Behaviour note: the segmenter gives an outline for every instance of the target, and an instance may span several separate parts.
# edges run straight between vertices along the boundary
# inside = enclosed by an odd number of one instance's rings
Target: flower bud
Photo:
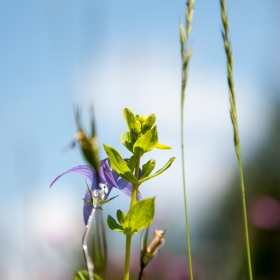
[[[155,230],[154,233],[154,238],[148,247],[147,248],[148,230],[146,230],[144,241],[141,247],[141,267],[142,269],[152,260],[162,247],[164,245],[165,241],[164,236],[166,231],[160,230]]]

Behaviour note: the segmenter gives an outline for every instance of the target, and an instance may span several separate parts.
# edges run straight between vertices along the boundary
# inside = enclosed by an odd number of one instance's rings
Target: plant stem
[[[182,166],[183,180],[184,200],[185,221],[186,227],[186,238],[188,254],[188,263],[189,267],[190,279],[193,280],[192,261],[191,253],[190,234],[188,216],[187,197],[186,187],[185,176],[185,170],[184,151],[184,143],[183,124],[183,110],[181,110],[181,134],[182,154]]]
[[[129,280],[130,260],[130,253],[131,247],[132,235],[128,234],[127,236],[126,234],[126,246],[125,259],[124,278],[122,279],[126,280]],[[139,185],[140,184],[132,184],[133,189],[132,190],[132,194],[131,198],[130,209],[134,206],[137,201],[137,196]],[[135,175],[137,179],[139,176],[140,158],[139,156],[136,156]]]
[[[131,209],[133,205],[137,202],[137,196],[138,192],[139,184],[133,184],[132,194],[131,198],[130,209]],[[136,178],[140,177],[139,176],[140,159],[140,157],[138,156],[136,156],[135,174]]]
[[[141,280],[142,278],[143,273],[144,269],[144,267],[141,267],[138,278],[138,280]]]
[[[85,229],[82,239],[82,245],[83,251],[87,266],[88,270],[88,275],[89,273],[90,280],[93,280],[94,265],[92,261],[88,252],[87,241],[88,236],[90,228],[94,214],[96,210],[97,209],[93,207],[87,223]]]
[[[222,35],[223,35],[224,46],[227,58],[228,85],[230,90],[229,95],[230,104],[231,110],[230,114],[234,132],[234,141],[235,149],[237,157],[240,176],[241,196],[242,202],[243,214],[245,234],[246,246],[249,275],[249,279],[253,280],[252,272],[250,251],[248,227],[246,206],[245,191],[243,174],[242,159],[238,126],[236,107],[236,103],[234,83],[233,74],[233,58],[229,36],[229,25],[226,10],[226,5],[225,0],[220,0],[221,10],[221,14],[223,26],[223,31]]]
[[[253,280],[251,264],[250,248],[249,237],[248,225],[247,218],[246,204],[245,191],[243,173],[242,164],[242,160],[241,151],[239,151],[238,161],[240,177],[241,193],[242,199],[243,215],[245,232],[246,246],[247,257],[249,273],[249,279],[252,280]]]
[[[187,197],[186,185],[185,174],[185,170],[184,147],[184,111],[185,91],[187,83],[188,77],[188,66],[192,51],[192,47],[188,48],[188,41],[190,33],[193,16],[193,9],[195,1],[193,0],[189,0],[186,5],[186,32],[181,24],[180,28],[181,52],[182,60],[182,75],[181,98],[181,146],[182,168],[183,181],[184,203],[185,220],[186,230],[186,239],[188,254],[188,260],[190,279],[193,280],[192,260],[191,253],[190,233],[189,226],[188,216]]]
[[[132,235],[128,234],[127,236],[126,234],[126,247],[125,260],[125,264],[124,275],[123,280],[129,280],[130,266],[130,255],[131,245]]]

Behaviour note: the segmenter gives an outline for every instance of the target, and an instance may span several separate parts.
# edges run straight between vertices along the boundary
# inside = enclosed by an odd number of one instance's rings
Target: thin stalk
[[[130,210],[134,204],[135,204],[137,200],[137,196],[139,185],[140,184],[133,184],[132,196],[131,197]],[[136,178],[139,178],[139,173],[140,161],[140,157],[136,156],[135,174]]]
[[[125,264],[124,275],[123,279],[125,280],[129,280],[130,268],[130,255],[131,245],[132,235],[126,235],[126,247],[125,260]]]
[[[103,278],[106,279],[107,266],[108,258],[107,242],[106,231],[105,229],[103,216],[101,210],[100,220],[100,224],[102,240],[103,248],[103,262],[104,260],[103,267]]]
[[[126,246],[125,259],[124,278],[122,279],[126,280],[129,280],[130,260],[130,255],[131,247],[132,235],[126,235]],[[132,194],[131,198],[130,209],[134,206],[137,201],[137,196],[139,185],[140,184],[133,184]],[[141,157],[136,156],[135,175],[137,179],[139,176],[140,158]]]
[[[91,259],[88,251],[87,242],[88,236],[90,229],[90,228],[94,214],[96,210],[97,209],[93,207],[87,223],[85,229],[82,239],[82,245],[83,251],[87,266],[88,270],[88,275],[89,273],[90,280],[93,280],[94,265]]]
[[[186,239],[188,254],[188,260],[190,279],[193,280],[193,273],[192,264],[191,249],[190,234],[188,217],[187,196],[185,174],[185,170],[184,147],[184,111],[185,91],[187,83],[188,77],[188,68],[189,62],[192,52],[192,47],[188,47],[188,41],[191,29],[191,25],[193,17],[193,9],[195,1],[193,0],[189,0],[186,5],[186,32],[182,24],[180,26],[180,39],[181,45],[182,67],[182,76],[181,99],[181,149],[182,167],[183,181],[184,203],[185,220],[186,228]]]
[[[240,177],[241,196],[242,202],[243,214],[245,234],[246,246],[249,275],[249,279],[253,280],[252,272],[250,251],[248,227],[247,218],[246,203],[244,182],[243,173],[242,156],[241,152],[238,125],[236,107],[236,101],[234,84],[233,73],[233,58],[229,36],[229,25],[226,10],[226,5],[225,0],[220,0],[221,8],[221,14],[223,26],[223,30],[222,34],[224,43],[224,46],[227,58],[228,85],[229,87],[229,97],[231,110],[230,114],[234,132],[234,141],[235,149],[237,157]]]
[[[142,278],[143,273],[144,269],[144,267],[141,267],[138,278],[138,280],[141,280]]]

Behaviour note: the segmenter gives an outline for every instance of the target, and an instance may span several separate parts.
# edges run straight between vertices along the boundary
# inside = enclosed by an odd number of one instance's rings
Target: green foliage
[[[165,150],[169,149],[167,150],[171,149],[171,146],[169,146],[159,143],[157,143],[155,147],[155,148]]]
[[[127,164],[131,171],[132,173],[134,171],[136,164],[136,158],[137,157],[133,156],[128,160]]]
[[[124,231],[122,226],[119,224],[117,222],[112,216],[108,215],[107,222],[110,229],[114,231],[122,232]]]
[[[122,144],[131,152],[133,153],[133,148],[134,142],[133,142],[131,137],[130,132],[126,132],[121,136],[121,140],[120,138]]]
[[[149,130],[152,128],[156,121],[156,116],[153,114],[150,115],[150,116],[144,119],[143,117],[142,119],[143,121],[141,122],[140,120],[141,126],[141,132],[144,134]]]
[[[117,173],[119,176],[128,181],[132,183],[138,183],[138,181],[134,174],[133,174],[128,166],[119,153],[113,148],[104,144],[104,148],[109,159],[112,167]]]
[[[129,130],[132,140],[137,140],[139,133],[140,135],[141,129],[141,124],[136,118],[132,112],[132,111],[127,108],[125,108],[123,114]]]
[[[147,177],[142,176],[142,179],[140,180],[139,181],[140,184],[147,180],[151,179],[159,175],[169,168],[172,164],[175,159],[175,157],[172,157],[162,168],[155,173]]]
[[[155,126],[156,118],[155,114],[148,115],[150,116],[144,115],[140,116],[138,115],[134,115],[132,111],[125,107],[124,112],[124,117],[128,127],[129,131],[124,133],[121,137],[121,143],[131,152],[136,156],[141,157],[145,153],[150,151],[155,148],[164,150],[171,149],[171,146],[163,145],[165,144],[158,143],[158,138],[157,127]]]
[[[130,209],[126,216],[121,210],[118,210],[116,214],[118,222],[110,214],[107,219],[107,222],[110,229],[115,231],[122,232],[126,235],[126,249],[125,260],[124,279],[129,280],[130,251],[132,235],[143,229],[148,227],[153,221],[155,209],[155,205],[154,198],[146,199],[137,202],[137,195],[139,187],[143,182],[159,175],[169,168],[175,159],[175,157],[171,158],[163,167],[154,174],[151,175],[155,167],[156,163],[155,159],[150,159],[147,163],[142,166],[142,176],[139,181],[140,161],[142,156],[153,149],[156,148],[164,150],[171,149],[171,147],[160,143],[158,143],[158,137],[157,126],[155,126],[156,118],[154,114],[148,115],[134,115],[130,109],[125,108],[123,113],[128,129],[129,130],[121,135],[121,143],[133,154],[128,161],[125,161],[117,151],[113,148],[104,144],[104,148],[109,158],[112,167],[118,175],[132,184],[132,188]]]
[[[87,280],[91,279],[89,277],[88,271],[86,270],[80,270],[76,272],[74,276],[74,280]],[[94,280],[101,280],[103,279],[99,276],[95,274],[94,275]]]
[[[124,233],[127,235],[131,235],[137,233],[137,231],[141,230],[149,226],[153,220],[154,216],[155,208],[155,201],[154,203],[155,198],[147,198],[149,199],[144,199],[138,202],[133,206],[131,208],[125,218],[124,222],[122,226],[123,226]]]
[[[146,164],[145,163],[142,167],[142,178],[144,178],[150,175],[154,168],[155,168],[156,162],[154,159],[149,160]]]
[[[135,155],[140,156],[141,156],[145,153],[148,152],[154,148],[158,142],[158,137],[157,128],[155,125],[153,128],[138,138],[133,147],[133,151]]]
[[[155,198],[147,198],[149,199],[144,199],[136,203],[129,211],[127,215],[120,210],[117,210],[116,217],[117,215],[118,223],[112,216],[108,215],[107,222],[110,229],[115,231],[122,232],[127,235],[131,235],[136,233],[141,230],[149,226],[153,220],[154,216],[155,208],[155,204],[154,202]]]
[[[108,214],[107,222],[110,229],[116,231],[120,232],[124,232],[123,228],[122,226],[125,220],[126,215],[125,214],[125,213],[120,210],[117,210],[116,217],[117,215],[118,222],[112,217],[109,215]]]
[[[125,213],[120,210],[117,210],[117,218],[120,224],[122,225],[124,222],[126,215]]]

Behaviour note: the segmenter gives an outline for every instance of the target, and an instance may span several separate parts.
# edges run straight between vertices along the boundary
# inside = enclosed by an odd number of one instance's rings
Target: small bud
[[[147,229],[145,235],[144,239],[144,243],[142,247],[141,245],[141,267],[142,269],[152,260],[162,247],[164,245],[165,241],[164,236],[166,231],[160,230],[155,230],[154,233],[154,238],[149,246],[147,247],[148,230]]]

